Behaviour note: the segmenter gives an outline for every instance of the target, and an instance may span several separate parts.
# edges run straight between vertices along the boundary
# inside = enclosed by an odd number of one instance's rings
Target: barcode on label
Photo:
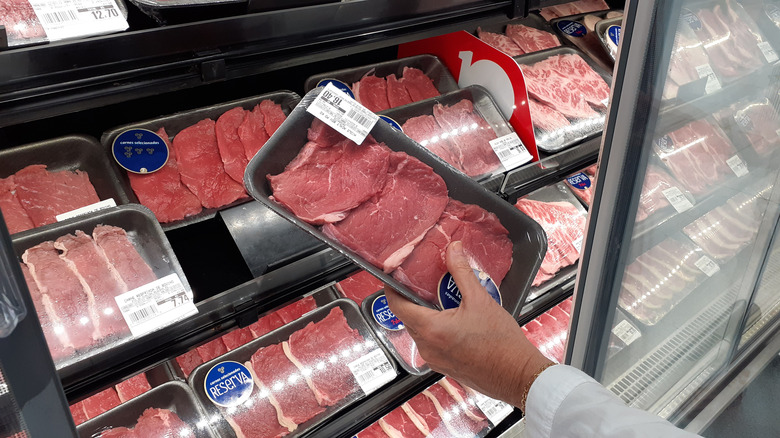
[[[396,372],[381,349],[376,349],[370,353],[348,364],[351,371],[357,382],[366,395],[370,394],[395,378]]]
[[[171,324],[187,316],[197,313],[197,309],[192,300],[192,294],[185,289],[177,274],[171,274],[164,277],[114,297],[118,307],[134,336],[140,336]]]
[[[512,406],[501,401],[490,398],[479,393],[475,398],[476,403],[480,410],[481,410],[494,426],[500,423],[505,418],[511,414],[513,410]]]
[[[709,277],[714,275],[721,270],[719,267],[713,260],[706,256],[703,256],[695,262],[696,266]]]
[[[313,115],[341,134],[358,144],[362,144],[369,133],[379,119],[379,117],[346,94],[332,83],[328,83],[310,105],[306,108],[307,112]]]
[[[362,126],[369,128],[373,126],[372,121],[368,118],[358,113],[356,110],[353,109],[348,112],[347,117],[350,118]]]
[[[705,92],[708,94],[714,91],[721,89],[721,85],[712,68],[709,64],[704,64],[696,67],[699,78],[708,78],[705,86]]]
[[[669,202],[675,209],[679,214],[693,207],[693,205],[690,201],[682,192],[677,186],[671,187],[664,190],[662,192]]]
[[[763,55],[768,63],[773,63],[779,59],[777,54],[768,42],[765,41],[758,43],[758,46],[762,52]]]
[[[128,315],[131,324],[136,325],[149,319],[155,316],[159,313],[154,305],[151,305],[132,312]]]
[[[641,334],[637,328],[632,325],[629,321],[624,320],[619,323],[612,329],[612,333],[616,336],[627,346],[634,342],[637,339],[641,337]]]
[[[56,11],[48,13],[44,13],[40,14],[40,18],[45,22],[49,24],[66,22],[70,21],[74,21],[79,20],[75,12],[71,10],[67,10],[65,11]]]
[[[735,155],[727,160],[727,163],[737,177],[741,177],[748,174],[749,172],[746,165],[742,159],[737,155]]]
[[[523,144],[519,137],[516,133],[511,133],[495,139],[490,140],[490,144],[499,159],[506,170],[510,170],[529,161],[533,158]]]

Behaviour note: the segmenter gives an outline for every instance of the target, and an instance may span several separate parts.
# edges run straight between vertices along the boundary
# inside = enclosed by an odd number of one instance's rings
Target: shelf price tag
[[[38,17],[50,41],[56,41],[60,40],[122,31],[127,29],[128,25],[115,0],[29,0],[30,4]]]
[[[777,54],[769,43],[765,41],[758,43],[758,47],[759,47],[764,57],[768,63],[773,63],[779,59]]]
[[[501,401],[493,399],[482,394],[476,393],[475,396],[475,402],[477,406],[485,415],[494,426],[499,424],[504,419],[512,413],[513,407],[510,405]]]
[[[511,170],[518,166],[533,160],[532,156],[525,147],[517,134],[513,132],[507,135],[488,141],[506,170]]]
[[[720,271],[719,266],[713,260],[706,256],[702,256],[702,257],[698,259],[695,263],[696,266],[709,277],[711,277]]]
[[[641,332],[628,321],[627,320],[623,320],[612,329],[612,333],[616,336],[627,346],[629,345],[641,337]]]
[[[361,144],[379,119],[378,116],[351,98],[332,83],[328,83],[306,110],[343,135],[356,143]]]
[[[396,372],[386,356],[382,350],[377,348],[371,352],[348,364],[348,366],[359,385],[366,395],[370,394],[392,380],[396,377]]]
[[[133,335],[137,337],[164,327],[184,318],[197,313],[191,294],[187,292],[177,274],[174,273],[115,297],[118,306]]]
[[[727,160],[727,163],[737,177],[741,177],[748,174],[749,172],[745,163],[737,154]]]
[[[693,207],[693,205],[690,201],[682,192],[679,188],[675,186],[666,189],[662,191],[663,194],[678,213],[681,213]]]
[[[708,63],[696,67],[697,73],[700,78],[708,78],[705,86],[705,93],[709,94],[713,92],[721,89],[721,85],[710,64]]]

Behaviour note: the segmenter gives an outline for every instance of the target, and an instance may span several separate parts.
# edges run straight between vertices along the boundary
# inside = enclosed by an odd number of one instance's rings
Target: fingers
[[[401,295],[389,286],[385,284],[385,294],[387,298],[388,304],[391,310],[404,324],[411,331],[417,332],[418,328],[431,318],[439,313],[438,311],[422,306],[415,304]]]
[[[457,241],[449,244],[446,253],[446,263],[448,270],[457,284],[464,302],[469,300],[477,294],[481,293],[486,294],[486,292],[469,264],[468,260],[463,249],[462,242]]]

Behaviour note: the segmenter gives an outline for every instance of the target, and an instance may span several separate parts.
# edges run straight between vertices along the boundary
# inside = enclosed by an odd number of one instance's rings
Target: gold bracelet
[[[548,368],[557,364],[553,363],[547,363],[540,368],[532,377],[525,388],[521,400],[520,407],[521,411],[525,414],[527,398],[529,394],[531,386],[540,375],[542,373]]]

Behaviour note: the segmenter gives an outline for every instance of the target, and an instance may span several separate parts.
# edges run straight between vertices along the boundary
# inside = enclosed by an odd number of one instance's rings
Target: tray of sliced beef
[[[44,230],[33,230],[18,234],[12,239],[15,252],[22,262],[22,268],[50,350],[58,369],[75,366],[86,358],[116,347],[133,338],[131,332],[116,302],[115,297],[172,274],[179,278],[191,301],[192,297],[187,280],[161,228],[149,210],[140,205],[126,204],[64,221],[55,227]]]
[[[519,64],[524,74],[528,97],[529,106],[538,148],[546,153],[554,153],[599,134],[603,130],[610,93],[611,77],[606,71],[597,65],[576,48],[568,47],[560,47],[514,58]]]
[[[351,259],[358,265],[419,304],[435,307],[440,305],[436,292],[440,280],[446,272],[443,255],[448,241],[461,240],[476,268],[489,274],[502,290],[502,305],[512,314],[519,312],[528,287],[545,251],[544,234],[538,224],[388,124],[376,123],[360,146],[347,139],[306,111],[323,89],[319,88],[309,93],[280,128],[278,132],[251,162],[247,170],[246,185],[253,197]]]
[[[528,323],[522,327],[524,333],[528,340],[543,354],[549,359],[557,363],[564,363],[570,321],[573,303],[573,298],[568,298]]]
[[[73,135],[49,140],[0,151],[0,209],[11,234],[42,226],[46,226],[57,222],[57,216],[112,198],[117,205],[130,202],[128,195],[97,141],[93,137]]]
[[[596,29],[598,23],[606,19],[622,17],[622,11],[600,11],[569,16],[553,19],[551,24],[562,40],[580,49],[589,57],[604,69],[608,71],[612,71],[614,66],[614,60],[607,52],[602,44],[599,34]]]
[[[548,290],[572,280],[576,274],[579,257],[585,232],[587,212],[566,186],[561,182],[538,190],[517,200],[514,206],[535,220],[545,231],[547,238],[547,251],[541,266],[533,281],[532,288],[528,296],[529,301],[544,294]]]
[[[76,427],[80,438],[176,437],[181,438],[214,438],[218,437],[211,428],[209,419],[201,408],[192,391],[185,383],[173,381],[163,384]]]
[[[365,375],[357,364],[372,356],[382,363],[376,373],[392,379],[396,374],[395,366],[362,317],[356,304],[348,299],[339,299],[289,324],[202,365],[194,371],[189,381],[196,395],[213,420],[212,424],[222,437],[275,436],[300,436],[310,428],[324,421],[366,395],[362,387]],[[250,397],[238,406],[219,407],[210,400],[205,391],[205,379],[210,370],[227,360],[243,364],[250,370],[254,383]]]
[[[168,147],[170,155],[167,162],[160,170],[145,175],[122,169],[115,160],[111,160],[130,199],[151,209],[166,231],[213,217],[220,210],[249,200],[243,184],[243,176],[247,163],[276,130],[300,99],[297,94],[287,91],[280,91],[120,126],[103,133],[101,140],[108,157],[113,157],[113,142],[120,134],[130,129],[142,129],[152,131],[161,137]]]
[[[556,47],[561,45],[560,41],[551,28],[539,15],[530,14],[526,17],[506,22],[478,27],[477,36],[483,41],[512,57]]]
[[[335,288],[341,297],[353,300],[356,304],[361,305],[364,299],[377,292],[383,290],[384,286],[383,282],[375,277],[370,273],[361,269],[360,271],[335,284]]]
[[[646,170],[640,195],[635,219],[637,224],[637,235],[654,228],[678,213],[683,212],[693,207],[697,202],[694,196],[679,182],[654,160],[650,160]]]
[[[510,125],[503,116],[488,91],[480,86],[470,86],[463,89],[444,94],[438,97],[381,112],[400,124],[406,135],[444,160],[458,170],[479,181],[484,181],[507,170],[491,145],[491,141],[514,132]],[[521,160],[516,165],[524,164]]]
[[[550,21],[557,18],[600,11],[604,11],[610,9],[609,5],[603,0],[579,0],[571,2],[547,7],[540,9],[540,15],[546,20]]]
[[[378,112],[437,96],[458,89],[458,85],[444,64],[435,56],[426,54],[363,66],[324,73],[312,76],[307,79],[304,86],[307,93],[316,87],[323,80],[334,79],[342,82],[350,88],[355,99],[371,111]]]
[[[780,5],[771,0],[761,0],[763,1],[747,2],[742,5],[750,17],[754,20],[761,30],[769,39],[776,51],[780,48]]]

